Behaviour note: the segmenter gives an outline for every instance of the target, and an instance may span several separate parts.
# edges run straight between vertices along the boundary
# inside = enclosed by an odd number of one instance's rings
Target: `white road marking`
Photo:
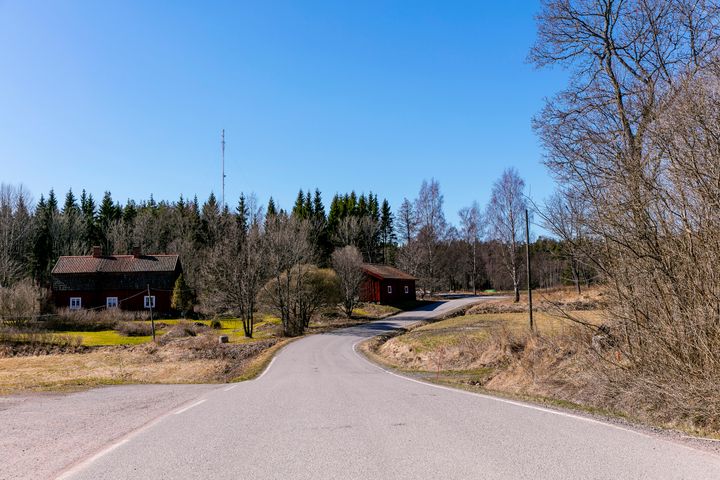
[[[369,339],[360,339],[352,345],[352,350],[360,359],[385,373],[410,382],[416,383],[434,388],[456,393],[478,397],[485,399],[552,414],[568,418],[571,418],[599,425],[634,434],[649,439],[660,440],[685,449],[717,459],[715,454],[664,438],[647,434],[633,429],[623,427],[615,424],[586,417],[579,415],[520,402],[493,396],[444,386],[431,383],[401,375],[381,367],[362,355],[357,350],[357,345],[362,342]]]
[[[55,480],[63,480],[68,479],[86,468],[99,459],[123,445],[127,443],[136,436],[143,432],[152,428],[158,424],[173,412],[169,412],[158,417],[141,427],[128,433],[117,441],[109,445],[92,456],[70,467],[57,476]],[[204,402],[205,400],[192,405],[191,406]],[[179,412],[186,410],[186,407]]]
[[[232,385],[222,390],[226,392],[231,390],[238,386],[238,384],[233,384],[235,385]]]
[[[203,399],[190,405],[186,407],[174,412],[175,415],[178,415],[187,411],[207,401],[207,399]]]
[[[270,369],[274,362],[276,358],[277,357],[273,357],[268,365],[265,369],[255,380],[260,380]]]
[[[58,480],[63,480],[69,478],[73,475],[81,470],[86,466],[92,463],[103,456],[107,454],[126,443],[131,439],[127,437],[122,440],[97,453],[80,464],[71,469],[66,471],[55,479]]]
[[[578,415],[520,402],[469,391],[443,386],[404,376],[388,370],[372,362],[357,351],[357,345],[366,339],[363,339],[353,344],[352,348],[355,354],[361,359],[385,373],[410,382],[416,383],[438,389],[461,394],[469,395],[529,409],[580,420],[596,424],[610,427],[642,436],[646,438],[655,438],[650,435],[609,423]]]

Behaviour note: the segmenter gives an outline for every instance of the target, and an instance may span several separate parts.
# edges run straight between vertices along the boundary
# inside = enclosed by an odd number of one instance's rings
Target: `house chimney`
[[[133,257],[136,258],[140,258],[142,255],[140,246],[134,246],[132,250]]]
[[[94,258],[98,258],[102,257],[102,250],[101,246],[93,246],[92,251],[92,255]]]

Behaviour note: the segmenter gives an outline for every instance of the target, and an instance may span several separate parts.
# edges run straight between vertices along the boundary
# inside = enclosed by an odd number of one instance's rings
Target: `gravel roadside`
[[[53,478],[66,468],[98,451],[105,445],[211,390],[218,389],[221,385],[129,385],[98,388],[87,391],[67,394],[37,394],[0,397],[0,480]]]

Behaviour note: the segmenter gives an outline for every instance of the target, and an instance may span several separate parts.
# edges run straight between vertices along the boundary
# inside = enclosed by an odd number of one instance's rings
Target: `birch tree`
[[[490,234],[493,240],[498,242],[500,256],[504,266],[512,282],[515,302],[519,302],[519,290],[521,271],[521,258],[519,246],[522,242],[524,217],[524,212],[527,206],[524,196],[525,183],[514,168],[509,168],[504,171],[499,179],[494,183],[486,215],[490,228]]]

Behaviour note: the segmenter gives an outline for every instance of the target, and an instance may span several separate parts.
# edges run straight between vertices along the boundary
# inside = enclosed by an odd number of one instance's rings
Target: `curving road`
[[[421,383],[392,374],[368,362],[353,350],[357,342],[388,330],[437,315],[471,300],[452,300],[434,309],[404,313],[384,321],[303,339],[287,346],[258,380],[216,388],[66,471],[62,478],[99,480],[128,478],[167,479],[620,479],[720,479],[720,457],[659,438],[579,416]]]

